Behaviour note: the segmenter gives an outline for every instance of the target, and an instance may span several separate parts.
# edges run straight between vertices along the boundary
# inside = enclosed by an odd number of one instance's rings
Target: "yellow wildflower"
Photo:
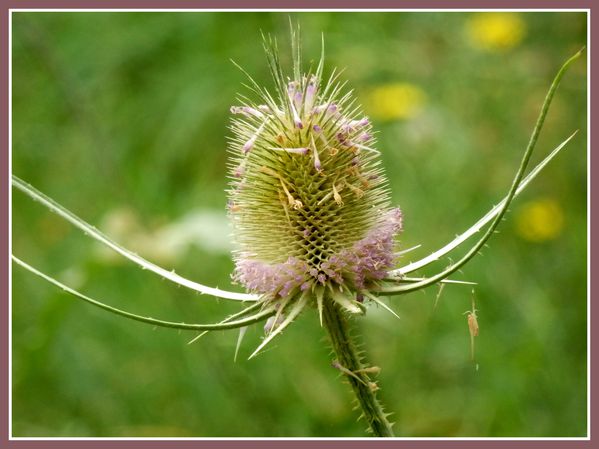
[[[469,39],[473,46],[489,51],[503,51],[508,50],[518,45],[524,37],[526,30],[525,24],[521,17],[517,13],[503,12],[495,13],[480,13],[472,15],[468,21],[466,30]]]
[[[373,117],[382,121],[386,120],[407,119],[414,117],[420,112],[426,100],[426,95],[418,86],[408,83],[395,83],[378,86],[371,90],[367,97],[368,109]]]
[[[535,242],[539,242],[552,239],[558,236],[562,232],[564,221],[564,217],[561,206],[555,200],[546,198],[529,202],[523,205],[516,216],[516,232],[524,239]]]

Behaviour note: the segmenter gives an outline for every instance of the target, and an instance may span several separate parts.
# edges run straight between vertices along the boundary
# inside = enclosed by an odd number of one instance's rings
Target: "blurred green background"
[[[423,257],[467,228],[503,196],[514,173],[550,81],[562,62],[587,42],[585,13],[38,13],[12,13],[13,171],[122,243],[163,266],[206,284],[229,288],[232,266],[225,206],[228,110],[246,79],[229,59],[244,66],[259,82],[271,86],[259,36],[261,30],[280,38],[284,64],[288,64],[289,16],[302,27],[305,61],[319,57],[321,33],[325,36],[328,70],[340,67],[375,126],[395,203],[402,207],[406,221],[400,244],[406,248],[422,243],[405,261]],[[476,366],[471,360],[465,311],[471,307],[470,287],[447,286],[433,311],[437,288],[389,300],[401,321],[373,306],[366,317],[355,320],[372,363],[382,367],[380,396],[394,416],[399,436],[586,436],[587,351],[586,63],[581,59],[567,74],[551,108],[533,164],[578,128],[580,134],[519,199],[489,247],[454,277],[474,281],[481,334],[476,340]],[[362,436],[365,426],[351,409],[351,393],[330,364],[329,349],[315,313],[305,313],[266,353],[248,362],[246,358],[261,340],[261,325],[250,329],[234,364],[235,332],[217,332],[187,346],[194,334],[158,329],[119,318],[77,301],[13,265],[12,340],[12,426],[14,436]],[[213,322],[239,309],[237,304],[195,295],[125,262],[19,192],[13,191],[13,253],[83,292],[130,311],[176,321]]]

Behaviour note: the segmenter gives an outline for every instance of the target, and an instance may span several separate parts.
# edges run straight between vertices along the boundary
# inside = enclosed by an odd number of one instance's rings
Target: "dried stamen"
[[[359,188],[355,186],[350,183],[346,182],[346,186],[358,197],[356,198],[362,198],[364,195],[364,191]]]
[[[341,196],[340,195],[338,190],[336,187],[334,182],[332,186],[333,192],[333,196],[336,203],[340,206],[344,205],[344,203]]]
[[[303,203],[300,201],[295,199],[291,194],[285,185],[285,184],[281,178],[279,176],[279,180],[284,191],[286,195],[290,206],[297,210],[303,208]]]

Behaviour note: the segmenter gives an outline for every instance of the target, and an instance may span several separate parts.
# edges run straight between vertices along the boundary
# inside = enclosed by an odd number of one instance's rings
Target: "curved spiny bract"
[[[219,323],[197,324],[160,320],[152,317],[144,316],[132,313],[109,305],[85,295],[37,269],[15,256],[11,255],[13,261],[31,273],[41,278],[77,298],[109,312],[132,320],[141,322],[155,326],[184,330],[208,331],[232,329],[244,327],[267,319],[271,316],[275,314],[275,308],[272,306],[261,307],[261,310],[248,317],[247,314],[258,308],[259,303],[255,303],[238,313]]]
[[[236,247],[234,279],[251,291],[279,301],[324,286],[348,298],[350,306],[344,308],[351,312],[362,310],[353,304],[357,291],[369,288],[385,277],[395,262],[395,237],[402,228],[402,216],[399,208],[391,208],[387,182],[375,144],[371,123],[354,103],[350,92],[343,93],[343,85],[334,73],[325,81],[322,74],[323,59],[313,73],[301,74],[299,56],[295,56],[293,76],[285,79],[279,64],[275,43],[266,44],[267,54],[277,93],[272,95],[252,81],[255,93],[261,97],[255,103],[242,97],[243,103],[230,108],[233,116],[229,149],[230,188],[228,210],[233,223]]]
[[[167,270],[147,260],[114,241],[94,227],[54,200],[13,174],[12,177],[12,186],[20,190],[34,200],[39,202],[55,213],[81,230],[87,235],[113,250],[124,257],[135,263],[143,269],[159,275],[163,278],[182,286],[200,293],[210,295],[218,298],[229,299],[239,301],[259,301],[260,296],[227,291],[201,284],[190,280],[176,274],[174,270]]]

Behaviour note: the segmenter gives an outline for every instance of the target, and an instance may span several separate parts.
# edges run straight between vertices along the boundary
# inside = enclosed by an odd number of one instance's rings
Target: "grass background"
[[[19,12],[12,15],[12,171],[140,254],[205,284],[229,287],[232,266],[225,213],[227,111],[245,78],[228,60],[236,60],[262,84],[270,85],[260,40],[261,29],[280,38],[284,62],[289,62],[287,13],[33,13]],[[456,277],[475,281],[480,334],[476,341],[477,370],[471,360],[465,310],[470,309],[471,289],[461,286],[446,287],[434,311],[437,288],[389,300],[400,321],[374,307],[356,323],[372,363],[382,367],[380,395],[397,422],[396,431],[400,436],[584,436],[586,432],[586,300],[587,212],[586,203],[586,63],[579,60],[568,73],[556,97],[532,162],[537,161],[577,128],[581,133],[518,200],[489,247]],[[290,13],[302,28],[305,60],[318,58],[321,32],[326,40],[327,68],[341,67],[374,124],[396,204],[401,205],[406,219],[401,245],[423,245],[406,259],[423,257],[467,228],[506,192],[550,82],[561,63],[586,43],[586,16],[582,13],[529,13],[498,15],[470,13],[322,13]],[[191,335],[126,321],[78,302],[15,266],[12,277],[12,430],[14,436],[362,436],[364,427],[350,407],[351,394],[330,364],[329,349],[315,313],[306,313],[275,342],[272,350],[249,362],[245,360],[261,339],[261,326],[250,329],[234,364],[235,332],[216,332],[189,346]],[[92,296],[140,314],[190,322],[212,322],[238,309],[238,305],[203,297],[176,287],[108,253],[84,235],[14,190],[12,242],[14,254]]]

